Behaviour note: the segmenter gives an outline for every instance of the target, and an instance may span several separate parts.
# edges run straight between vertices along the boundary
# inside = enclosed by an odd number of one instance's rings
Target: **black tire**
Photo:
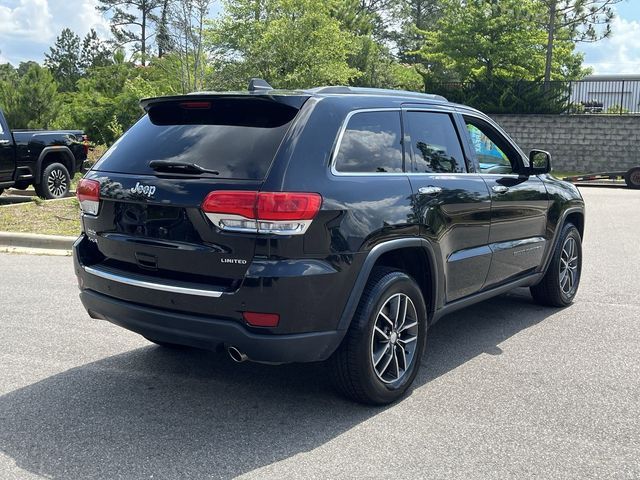
[[[529,289],[535,301],[541,305],[557,307],[566,307],[572,303],[579,287],[582,263],[582,253],[580,233],[572,223],[567,223],[563,227],[547,271],[541,282]],[[576,261],[569,261],[571,269],[564,268],[564,263],[567,259],[565,248],[569,248],[570,241],[574,241]],[[560,277],[563,270],[566,272],[563,278]]]
[[[634,167],[627,171],[624,177],[627,187],[633,189],[640,189],[640,167]]]
[[[23,190],[27,189],[31,184],[30,182],[21,182],[19,181],[14,184],[12,188],[16,189]]]
[[[70,175],[66,167],[60,163],[53,163],[46,166],[43,171],[39,183],[35,185],[35,192],[40,198],[47,199],[53,199],[62,198],[68,195],[71,180]]]
[[[157,345],[165,348],[174,349],[189,349],[190,347],[184,345],[168,342],[162,341],[147,337],[143,337],[145,338],[149,341]]]
[[[414,280],[403,272],[387,268],[375,268],[370,276],[355,314],[345,338],[337,350],[328,361],[331,377],[336,388],[347,397],[358,402],[374,405],[383,405],[391,403],[400,398],[413,382],[418,371],[426,343],[427,321],[427,310],[421,290]],[[416,325],[410,329],[391,327],[393,332],[387,331],[388,339],[379,335],[384,333],[374,329],[377,321],[386,322],[379,314],[381,310],[391,306],[395,297],[401,303],[403,299],[408,311],[414,306],[411,314],[416,316],[415,320],[406,315],[407,325]],[[395,381],[384,380],[385,371],[380,375],[374,366],[374,357],[376,348],[382,351],[379,357],[378,363],[392,362],[390,376],[397,376]],[[406,352],[405,359],[409,356],[409,347],[415,342],[410,360],[405,360],[405,368],[400,376],[401,353]],[[404,332],[408,332],[404,341],[415,335],[417,340],[405,344],[402,339]],[[406,301],[406,297],[410,299],[411,303]],[[381,364],[377,369],[382,370]]]

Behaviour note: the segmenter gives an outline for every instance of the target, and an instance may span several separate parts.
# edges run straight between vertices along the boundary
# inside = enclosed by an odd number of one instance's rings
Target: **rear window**
[[[403,156],[400,111],[372,111],[355,113],[349,120],[340,143],[335,162],[335,167],[338,172],[355,173],[398,173],[403,171]]]
[[[95,170],[140,174],[155,174],[154,170],[149,167],[149,161],[162,160],[195,163],[204,168],[219,171],[219,178],[263,179],[292,120],[298,112],[296,108],[269,100],[255,99],[213,99],[205,101],[190,101],[187,97],[184,101],[159,104],[150,108],[148,113],[124,134],[103,156],[94,166]]]

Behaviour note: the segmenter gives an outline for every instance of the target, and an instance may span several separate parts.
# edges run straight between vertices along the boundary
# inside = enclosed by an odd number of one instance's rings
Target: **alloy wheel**
[[[418,317],[415,306],[410,298],[402,293],[397,293],[387,299],[377,314],[375,321],[371,344],[371,359],[376,375],[383,383],[390,384],[395,383],[402,379],[409,370],[414,360],[418,337]]]
[[[566,295],[570,296],[576,285],[578,280],[578,260],[579,260],[577,244],[575,238],[569,236],[564,242],[560,258],[559,278],[561,291]]]
[[[67,189],[67,177],[64,171],[60,169],[53,169],[49,174],[47,180],[47,185],[50,192],[53,196],[57,197],[61,197],[66,193]]]

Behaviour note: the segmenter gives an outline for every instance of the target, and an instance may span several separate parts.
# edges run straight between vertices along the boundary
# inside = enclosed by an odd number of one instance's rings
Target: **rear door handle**
[[[428,186],[426,187],[420,187],[418,190],[418,194],[421,195],[430,195],[434,196],[439,194],[442,192],[442,188],[437,186]]]
[[[493,192],[499,194],[505,193],[509,191],[509,187],[504,186],[500,185],[496,185],[492,187]]]

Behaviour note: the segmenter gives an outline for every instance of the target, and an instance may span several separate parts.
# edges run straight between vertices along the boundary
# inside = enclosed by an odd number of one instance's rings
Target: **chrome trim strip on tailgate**
[[[105,279],[128,285],[162,291],[174,293],[198,296],[212,297],[219,298],[224,292],[216,290],[210,290],[179,286],[153,282],[130,276],[124,276],[106,271],[87,266],[82,267],[86,273]]]

